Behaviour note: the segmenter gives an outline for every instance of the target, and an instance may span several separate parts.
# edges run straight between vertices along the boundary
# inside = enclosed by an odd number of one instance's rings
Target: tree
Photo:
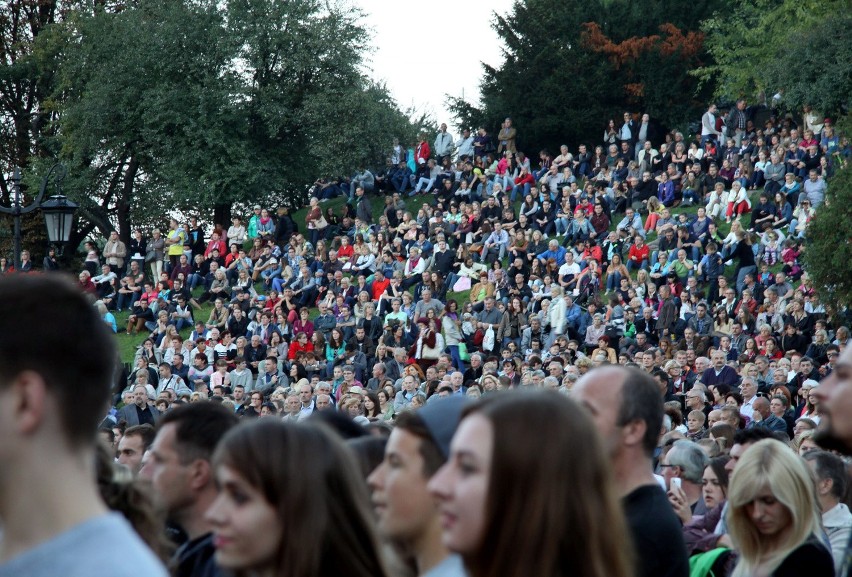
[[[768,64],[764,76],[770,93],[783,92],[783,103],[789,109],[800,109],[805,105],[809,105],[827,115],[837,117],[852,107],[852,60],[849,56],[849,50],[852,45],[852,15],[847,12],[836,14],[829,14],[821,21],[808,28],[797,30],[791,34],[785,46],[776,53],[775,59]]]
[[[41,32],[55,20],[57,13],[57,0],[8,0],[0,10],[0,163],[6,166],[18,166],[25,169],[32,155],[41,155],[40,143],[41,134],[47,123],[48,115],[43,108],[44,97],[49,93],[52,77],[51,71],[43,68],[32,53],[33,44]],[[8,191],[6,182],[0,182],[4,202],[8,200]]]
[[[672,23],[667,22],[659,26],[659,34],[628,38],[620,42],[615,42],[603,34],[599,24],[595,22],[584,23],[582,42],[594,51],[606,56],[621,81],[626,107],[631,110],[642,110],[670,125],[684,124],[703,103],[697,99],[696,84],[688,72],[702,64],[704,34],[699,31],[684,32]]]
[[[697,81],[685,72],[688,68],[702,64],[705,56],[698,16],[728,4],[728,0],[700,0],[688,4],[673,0],[650,3],[637,3],[630,0],[596,0],[580,3],[565,3],[552,0],[528,0],[516,3],[508,15],[494,14],[493,26],[500,38],[504,62],[497,68],[485,66],[481,84],[482,104],[479,108],[456,97],[448,97],[450,108],[465,125],[481,123],[494,132],[505,116],[513,116],[521,148],[548,146],[552,148],[566,142],[599,142],[605,122],[612,117],[620,118],[622,111],[648,112],[664,125],[678,125],[699,114],[703,104]]]
[[[361,72],[364,33],[358,24],[359,14],[330,3],[311,0],[280,2],[269,0],[141,0],[109,11],[98,2],[75,10],[37,43],[36,50],[44,58],[57,60],[58,79],[50,104],[56,115],[51,149],[68,162],[70,172],[66,187],[81,204],[81,218],[74,242],[95,231],[103,235],[116,225],[122,238],[129,238],[131,226],[151,227],[172,213],[212,216],[214,222],[227,224],[232,207],[239,211],[256,202],[287,204],[297,209],[305,200],[306,189],[320,176],[349,173],[359,165],[379,162],[393,135],[403,137],[414,129],[383,86],[372,85]]]
[[[804,267],[811,279],[811,284],[818,292],[822,301],[831,314],[839,313],[852,302],[852,269],[848,264],[852,259],[852,236],[849,225],[852,220],[852,170],[846,167],[838,171],[829,182],[824,205],[819,208],[808,226],[806,235],[807,243],[804,255]],[[846,127],[852,126],[852,120],[847,116]]]
[[[717,96],[726,98],[749,97],[755,98],[769,94],[771,81],[767,72],[775,59],[790,49],[791,35],[799,31],[807,30],[823,20],[830,14],[842,14],[848,10],[848,0],[754,0],[735,4],[732,8],[721,9],[705,21],[702,27],[707,36],[707,48],[712,58],[711,62],[694,72],[696,76],[709,85]]]

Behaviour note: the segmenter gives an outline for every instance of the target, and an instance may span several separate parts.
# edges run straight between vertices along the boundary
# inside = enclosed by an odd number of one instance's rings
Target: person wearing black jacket
[[[656,321],[653,317],[653,309],[646,307],[643,310],[643,316],[635,321],[636,334],[643,333],[647,336],[647,341],[655,346],[659,340],[655,329]]]
[[[555,231],[555,217],[550,200],[544,200],[540,208],[534,217],[533,228],[539,230],[546,236],[551,236]]]
[[[282,248],[287,245],[292,235],[299,230],[297,225],[290,215],[288,207],[279,207],[277,211],[278,217],[274,233],[274,238],[277,245]]]
[[[445,239],[441,238],[438,242],[437,249],[433,254],[433,259],[432,270],[439,273],[442,277],[447,278],[450,273],[455,260],[455,255],[454,251],[450,250]]]
[[[193,255],[203,255],[205,251],[205,238],[203,229],[200,226],[196,217],[192,217],[190,221],[191,226],[188,233],[188,238],[187,242],[191,250]]]
[[[657,194],[658,184],[652,177],[650,171],[645,171],[642,176],[642,180],[633,187],[630,202],[634,209],[643,212],[647,212],[646,204],[649,199]]]
[[[807,336],[797,333],[795,325],[788,320],[785,324],[784,331],[779,342],[779,346],[783,352],[795,351],[800,354],[804,354],[808,348],[809,340]]]
[[[497,203],[495,197],[489,196],[487,201],[481,208],[480,214],[483,222],[495,223],[500,221],[502,212],[501,208]]]
[[[353,350],[363,353],[367,358],[371,358],[374,356],[376,347],[372,338],[368,337],[366,331],[365,326],[363,322],[356,327],[354,336],[351,337],[347,343],[348,344],[353,346]]]
[[[239,422],[236,415],[218,403],[191,403],[179,407],[162,416],[157,426],[157,434],[150,449],[151,456],[140,472],[140,477],[150,480],[156,496],[171,522],[186,534],[187,541],[178,548],[170,562],[173,577],[217,577],[226,575],[215,563],[212,527],[204,515],[219,493],[210,463],[215,449],[222,437]],[[190,475],[181,473],[189,462],[201,473]]]
[[[525,276],[519,272],[514,275],[514,282],[510,283],[506,289],[506,293],[509,299],[516,297],[520,298],[526,305],[532,298],[532,290],[525,281]]]

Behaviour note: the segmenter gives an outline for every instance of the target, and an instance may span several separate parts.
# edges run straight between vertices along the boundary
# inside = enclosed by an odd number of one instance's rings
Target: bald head
[[[764,419],[770,415],[770,402],[766,398],[762,397],[757,397],[753,403],[753,407],[756,412],[759,412]]]
[[[663,401],[657,384],[654,379],[645,373],[636,369],[617,365],[606,365],[590,371],[578,381],[573,390],[573,395],[585,406],[589,409],[610,453],[614,455],[622,450],[629,449],[640,451],[649,457],[654,453],[663,420]]]

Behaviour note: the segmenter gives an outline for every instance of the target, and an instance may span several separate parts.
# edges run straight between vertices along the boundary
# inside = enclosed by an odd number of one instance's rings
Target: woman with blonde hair
[[[778,577],[807,575],[811,577],[833,577],[834,567],[832,556],[819,537],[822,533],[821,518],[814,481],[805,464],[784,444],[773,439],[765,439],[754,444],[743,453],[731,478],[728,496],[729,509],[727,518],[730,537],[740,557],[731,577]]]

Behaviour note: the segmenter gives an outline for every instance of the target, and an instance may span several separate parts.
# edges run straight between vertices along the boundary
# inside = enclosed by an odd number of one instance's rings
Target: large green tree
[[[820,21],[806,27],[798,28],[790,34],[785,45],[776,52],[775,57],[767,66],[764,75],[771,93],[779,92],[783,93],[783,102],[786,107],[797,110],[807,105],[835,118],[849,111],[852,106],[852,58],[849,51],[852,46],[852,14],[848,10],[837,13],[829,13]]]
[[[646,3],[629,0],[596,0],[566,3],[553,0],[527,0],[515,3],[508,15],[494,15],[493,26],[501,40],[500,49],[505,62],[497,68],[485,66],[481,87],[481,107],[455,97],[448,98],[448,104],[462,125],[481,124],[494,131],[504,117],[512,116],[518,129],[520,145],[530,154],[532,147],[556,146],[562,143],[595,142],[601,139],[604,124],[609,117],[620,118],[622,111],[647,112],[667,126],[683,125],[700,111],[703,104],[697,81],[685,72],[703,62],[702,34],[698,33],[702,16],[728,4],[727,0],[700,0],[688,4],[674,0]]]
[[[840,313],[852,303],[852,269],[849,265],[852,260],[852,229],[849,224],[852,220],[852,170],[846,167],[838,171],[834,178],[829,181],[824,206],[819,207],[806,232],[807,243],[804,256],[804,267],[812,280],[812,285],[819,293],[822,301],[832,314]],[[852,122],[847,122],[847,126],[852,126]]]
[[[707,47],[713,61],[695,71],[696,76],[711,87],[717,96],[728,98],[772,96],[778,89],[777,77],[770,71],[776,69],[775,62],[792,51],[822,49],[818,43],[833,42],[831,37],[820,38],[817,45],[794,46],[794,37],[824,23],[831,27],[833,17],[848,14],[849,6],[848,0],[753,0],[739,3],[726,10],[721,10],[705,20],[703,28],[707,35]],[[791,62],[797,70],[801,62]],[[833,32],[845,33],[837,27]],[[848,53],[848,43],[844,52]]]
[[[131,227],[161,224],[168,213],[196,214],[226,225],[231,208],[239,211],[256,202],[302,204],[308,187],[319,176],[348,173],[360,165],[378,165],[393,136],[410,139],[414,129],[383,86],[372,84],[361,71],[364,32],[359,25],[359,15],[334,4],[312,0],[275,1],[271,0],[142,0],[112,8],[94,0],[82,2],[36,43],[35,52],[44,62],[55,62],[58,79],[47,106],[55,115],[50,149],[70,166],[66,188],[81,204],[81,218],[74,242],[90,234],[102,235],[115,225],[124,239],[129,237]]]
[[[51,120],[56,117],[46,104],[55,78],[54,67],[43,61],[33,52],[38,37],[55,22],[61,19],[65,3],[58,0],[7,0],[0,3],[0,172],[5,175],[12,173],[13,167],[20,168],[24,177],[21,186],[25,203],[30,203],[38,192],[44,171],[37,160],[52,155],[46,143],[51,134]],[[22,232],[26,240],[25,247],[31,250],[35,259],[40,260],[42,249],[48,244],[43,220],[38,213],[30,213],[22,218]],[[13,245],[11,217],[3,215],[0,219],[0,254],[9,255]],[[5,179],[0,178],[0,203],[8,207],[11,203],[11,188]],[[54,193],[56,189],[50,188],[48,193]]]

